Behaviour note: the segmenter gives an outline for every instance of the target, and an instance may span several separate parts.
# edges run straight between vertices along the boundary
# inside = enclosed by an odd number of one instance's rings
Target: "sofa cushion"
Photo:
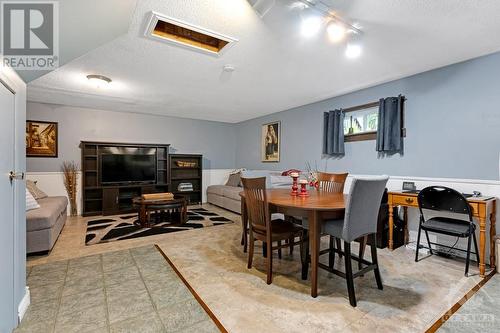
[[[239,173],[235,173],[237,174],[230,174],[228,180],[225,185],[227,186],[231,186],[236,187],[240,186],[241,180],[241,174]]]
[[[48,195],[37,187],[37,183],[38,182],[27,179],[29,180],[26,180],[26,189],[32,194],[36,201],[37,200],[42,199],[48,197]]]
[[[26,211],[27,211],[40,208],[40,206],[34,198],[32,194],[27,190],[26,191]]]
[[[227,186],[225,185],[212,185],[207,187],[207,193],[215,194],[218,195],[222,196],[223,194],[223,189]]]
[[[66,214],[66,209],[68,202],[67,198],[62,196],[56,197],[48,197],[38,200],[40,208],[33,210],[28,211],[26,214],[27,225],[26,227],[28,232],[33,231],[47,229],[53,227],[57,220],[62,214]]]
[[[241,197],[239,195],[239,193],[243,191],[243,189],[238,187],[234,187],[226,186],[227,187],[223,188],[223,196],[231,199],[240,201],[241,199]]]

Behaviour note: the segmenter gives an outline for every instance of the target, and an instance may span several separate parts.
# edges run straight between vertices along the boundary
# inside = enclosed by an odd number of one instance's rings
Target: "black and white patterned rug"
[[[107,217],[87,221],[87,226],[85,244],[89,245],[120,240],[130,239],[148,236],[181,231],[234,223],[231,220],[202,208],[187,209],[188,221],[181,225],[173,221],[179,221],[178,213],[162,214],[160,219],[156,214],[151,214],[152,227],[148,228],[144,228],[136,224],[138,220],[137,214],[132,214]]]

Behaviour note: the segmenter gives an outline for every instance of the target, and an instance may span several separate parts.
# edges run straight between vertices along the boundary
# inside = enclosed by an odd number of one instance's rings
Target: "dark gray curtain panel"
[[[333,156],[341,156],[345,155],[344,144],[344,131],[343,127],[344,119],[344,112],[340,109],[335,110],[324,113],[324,121],[323,144],[323,154]]]
[[[380,99],[378,118],[378,128],[376,142],[376,151],[383,153],[403,153],[403,139],[401,131],[402,125],[402,110],[404,101],[404,97],[400,95],[397,97],[391,97]]]

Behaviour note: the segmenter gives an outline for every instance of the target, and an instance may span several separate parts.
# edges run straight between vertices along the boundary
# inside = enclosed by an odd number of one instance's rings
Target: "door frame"
[[[14,265],[13,269],[14,279],[14,313],[16,314],[12,324],[14,329],[25,314],[30,302],[29,290],[26,285],[26,236],[25,181],[14,181]],[[26,85],[16,72],[11,68],[4,65],[4,59],[0,55],[0,83],[14,94],[15,120],[15,126],[14,131],[15,139],[15,144],[14,171],[26,173],[26,152],[25,139],[26,105],[27,98],[26,89]]]

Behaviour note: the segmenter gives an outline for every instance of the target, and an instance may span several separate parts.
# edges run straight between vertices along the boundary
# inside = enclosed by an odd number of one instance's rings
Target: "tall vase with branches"
[[[70,204],[70,216],[77,216],[77,203],[76,199],[77,189],[77,174],[79,170],[78,164],[73,161],[65,161],[62,165],[62,169],[64,176],[64,183],[68,196]]]

